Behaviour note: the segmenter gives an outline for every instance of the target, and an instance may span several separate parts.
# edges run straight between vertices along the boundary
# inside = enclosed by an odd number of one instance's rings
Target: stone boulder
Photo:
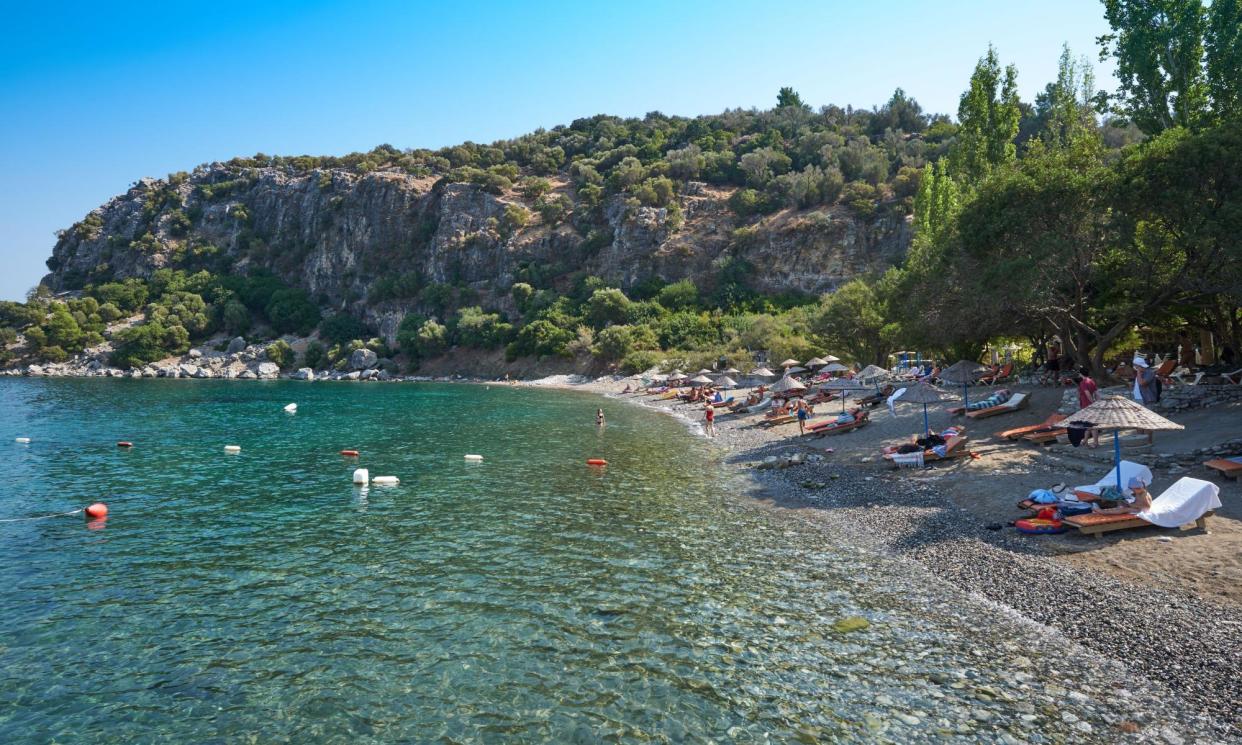
[[[259,376],[255,372],[247,369],[237,375],[237,379],[255,379]]]
[[[363,348],[354,351],[350,356],[349,365],[351,370],[362,370],[370,368],[376,365],[378,361],[376,353],[368,349]]]
[[[188,353],[188,357],[192,359],[200,359],[203,355],[200,349],[195,348],[191,348]]]
[[[38,365],[32,364],[26,368],[26,374],[31,376],[40,375],[44,374],[44,368]]]
[[[314,373],[313,368],[305,367],[299,369],[292,374],[291,378],[295,380],[314,380]]]
[[[270,362],[262,362],[257,367],[257,376],[261,379],[276,379],[279,375],[279,367],[277,364]]]
[[[236,354],[241,352],[246,349],[247,344],[245,339],[239,336],[232,339],[229,343],[226,349],[226,354]]]
[[[199,371],[198,366],[189,363],[179,365],[177,369],[180,376],[189,378],[191,377],[195,377]]]
[[[193,377],[200,379],[213,378],[214,376],[211,370],[204,367],[198,368]]]

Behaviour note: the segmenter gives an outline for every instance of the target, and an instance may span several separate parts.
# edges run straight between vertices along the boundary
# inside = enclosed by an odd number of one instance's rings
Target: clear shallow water
[[[881,731],[898,741],[948,734],[944,696],[1011,681],[1010,653],[945,605],[937,590],[867,556],[824,544],[823,535],[735,496],[740,489],[681,422],[618,403],[604,403],[609,423],[601,432],[592,424],[599,399],[569,393],[496,387],[121,380],[0,380],[0,519],[65,511],[102,498],[112,510],[103,528],[91,530],[80,516],[0,525],[0,742],[270,742],[504,741],[867,740]],[[403,480],[399,487],[359,489],[349,483],[356,465]],[[865,631],[836,634],[830,624],[856,614],[873,622]],[[1039,731],[1040,722],[1019,722],[1015,709],[1010,729]],[[608,469],[587,468],[586,457],[606,457]],[[895,718],[895,711],[922,716],[914,725]],[[363,452],[357,461],[336,454],[345,447]],[[463,453],[482,453],[482,464],[463,463]],[[242,446],[239,456],[222,453],[224,443]],[[296,400],[300,411],[288,416],[280,407]]]

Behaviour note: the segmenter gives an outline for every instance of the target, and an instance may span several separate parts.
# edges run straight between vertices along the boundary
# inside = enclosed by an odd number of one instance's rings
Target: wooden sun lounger
[[[983,385],[993,385],[999,382],[1006,380],[1011,376],[1013,369],[1013,363],[1006,363],[999,372],[993,375],[985,375],[980,378],[978,382]]]
[[[966,412],[967,417],[973,419],[979,419],[1017,411],[1026,407],[1030,398],[1022,393],[1014,394],[1014,397],[1021,396],[1016,403],[1012,403],[1012,398],[1008,402],[996,406],[978,410]]]
[[[820,437],[829,435],[838,434],[856,429],[863,426],[869,422],[869,412],[863,412],[859,413],[852,422],[839,425],[830,425],[826,423],[820,426],[813,426],[801,435],[808,437],[813,436]]]
[[[785,415],[778,417],[768,418],[758,422],[758,426],[768,428],[785,424],[792,423],[797,421],[797,416],[796,415]]]
[[[1105,514],[1092,513],[1064,518],[1063,523],[1078,529],[1080,533],[1100,538],[1102,533],[1141,527],[1151,526],[1151,523],[1132,514]],[[1215,513],[1209,510],[1192,523],[1180,527],[1184,530],[1189,530],[1193,526],[1206,530],[1206,519]]]
[[[1207,461],[1203,465],[1210,469],[1218,472],[1222,477],[1233,480],[1237,480],[1242,473],[1242,463],[1222,458]]]
[[[1066,419],[1067,415],[1057,413],[1053,413],[1042,422],[1037,424],[1014,428],[995,433],[996,438],[1015,440],[1025,435],[1037,433],[1040,429],[1054,429],[1053,426]]]
[[[1068,430],[1065,428],[1058,428],[1042,432],[1037,432],[1021,436],[1022,440],[1033,444],[1044,445],[1056,442],[1059,437],[1067,434]]]
[[[942,456],[936,454],[934,450],[926,448],[923,454],[924,463],[934,461],[949,460],[962,457],[969,456],[970,452],[963,447],[968,440],[968,436],[964,434],[959,434],[945,440],[946,455]],[[894,453],[886,453],[882,456],[887,460],[892,461]]]

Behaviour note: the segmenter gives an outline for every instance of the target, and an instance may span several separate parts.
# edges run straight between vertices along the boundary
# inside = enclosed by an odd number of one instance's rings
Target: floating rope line
[[[72,511],[47,515],[21,518],[14,518],[0,519],[0,523],[6,523],[38,520],[64,516],[69,516],[81,513],[85,511],[85,508],[80,508]]]

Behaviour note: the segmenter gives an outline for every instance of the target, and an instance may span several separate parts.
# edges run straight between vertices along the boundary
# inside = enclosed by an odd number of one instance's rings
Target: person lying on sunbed
[[[1128,486],[1129,495],[1124,495],[1120,501],[1102,500],[1096,503],[1096,514],[1135,514],[1146,511],[1151,507],[1152,499],[1144,483],[1140,478],[1135,477],[1130,479]]]

